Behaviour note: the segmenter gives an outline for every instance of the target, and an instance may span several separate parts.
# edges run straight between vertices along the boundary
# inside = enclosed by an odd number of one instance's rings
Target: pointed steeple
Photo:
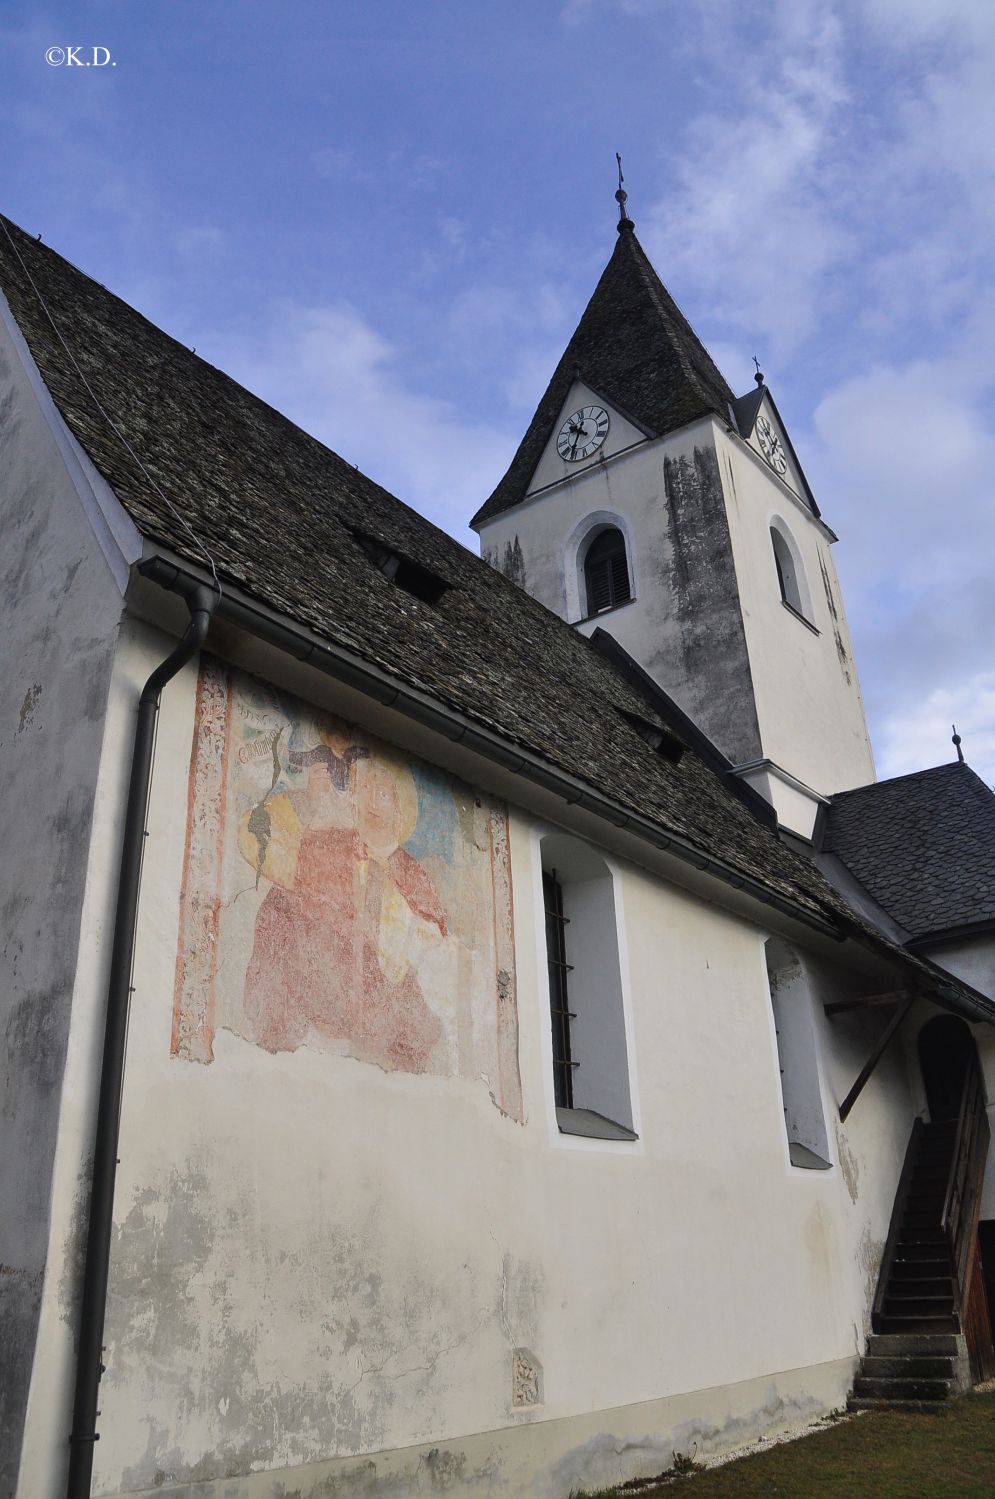
[[[734,394],[658,276],[636,237],[632,221],[625,215],[619,220],[616,247],[542,398],[509,469],[470,524],[476,525],[517,504],[524,496],[574,379],[578,377],[654,437],[673,431],[712,411],[725,418]]]

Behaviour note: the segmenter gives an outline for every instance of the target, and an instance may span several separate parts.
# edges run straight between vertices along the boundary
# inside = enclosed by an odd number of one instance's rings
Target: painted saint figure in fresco
[[[273,739],[274,785],[270,793],[240,819],[239,849],[249,865],[271,884],[256,915],[253,947],[245,977],[243,1011],[259,1045],[272,1052],[295,1049],[314,1031],[327,1040],[348,1039],[352,1051],[387,1068],[418,1072],[428,1070],[442,1027],[424,997],[408,952],[413,928],[447,937],[446,913],[428,872],[404,847],[418,820],[418,796],[409,767],[351,742],[345,732],[329,725],[321,727],[318,745],[281,751],[278,735]]]
[[[316,1055],[347,1057],[390,1071],[461,1078],[486,1087],[496,1107],[519,1122],[523,1118],[514,977],[514,940],[507,808],[435,768],[207,655],[201,659],[190,767],[190,789],[178,929],[170,1053],[183,1061],[211,1065],[221,1031],[274,1055],[304,1048]]]

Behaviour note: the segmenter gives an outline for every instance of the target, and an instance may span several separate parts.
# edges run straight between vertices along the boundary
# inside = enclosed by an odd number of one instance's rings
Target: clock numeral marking
[[[609,429],[610,421],[607,411],[599,406],[587,405],[574,412],[562,426],[557,436],[556,447],[561,458],[568,462],[586,459],[603,443]]]

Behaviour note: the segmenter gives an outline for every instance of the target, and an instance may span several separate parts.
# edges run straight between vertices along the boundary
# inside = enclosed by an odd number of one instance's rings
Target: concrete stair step
[[[924,1281],[900,1280],[889,1283],[886,1289],[886,1300],[891,1299],[906,1302],[913,1300],[919,1303],[953,1303],[953,1287],[950,1277],[940,1280]],[[945,1310],[945,1305],[925,1306],[926,1315],[934,1311]],[[925,1286],[924,1290],[915,1290],[916,1285]]]
[[[939,1227],[903,1227],[899,1235],[898,1253],[905,1256],[907,1250],[913,1250],[919,1247],[931,1249],[935,1254],[939,1247],[946,1247],[947,1243],[946,1236]]]
[[[915,1354],[903,1356],[876,1356],[868,1354],[864,1357],[861,1364],[861,1376],[869,1378],[928,1379],[954,1380],[956,1372],[954,1356]]]
[[[867,1341],[868,1356],[892,1357],[916,1355],[958,1357],[961,1351],[960,1341],[956,1335],[948,1332],[925,1332],[927,1333],[870,1334]]]
[[[950,1379],[936,1378],[916,1379],[900,1377],[888,1377],[880,1378],[858,1375],[854,1382],[854,1395],[858,1398],[885,1399],[895,1401],[917,1400],[921,1401],[946,1400],[954,1391],[954,1384]]]
[[[928,1316],[887,1312],[876,1320],[875,1331],[883,1334],[959,1332],[960,1328],[956,1315],[934,1315]]]
[[[953,1280],[949,1273],[933,1277],[890,1276],[886,1296],[904,1299],[911,1297],[917,1299],[928,1298],[946,1298],[952,1301],[954,1294]]]
[[[903,1317],[921,1317],[952,1316],[954,1311],[954,1302],[951,1294],[936,1296],[895,1296],[890,1293],[885,1297],[884,1308],[885,1315]]]
[[[884,1398],[859,1397],[852,1395],[847,1398],[847,1410],[854,1411],[898,1410],[923,1414],[936,1414],[943,1411],[945,1407],[944,1402],[936,1400],[926,1401]]]
[[[925,1258],[897,1258],[892,1262],[891,1277],[898,1280],[939,1279],[951,1279],[951,1269],[949,1256]]]

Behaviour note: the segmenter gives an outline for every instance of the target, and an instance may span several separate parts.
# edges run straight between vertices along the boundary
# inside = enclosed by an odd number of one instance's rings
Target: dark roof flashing
[[[750,439],[762,404],[765,391],[765,386],[757,386],[743,396],[732,400],[729,404],[729,408],[735,428],[744,441]]]

